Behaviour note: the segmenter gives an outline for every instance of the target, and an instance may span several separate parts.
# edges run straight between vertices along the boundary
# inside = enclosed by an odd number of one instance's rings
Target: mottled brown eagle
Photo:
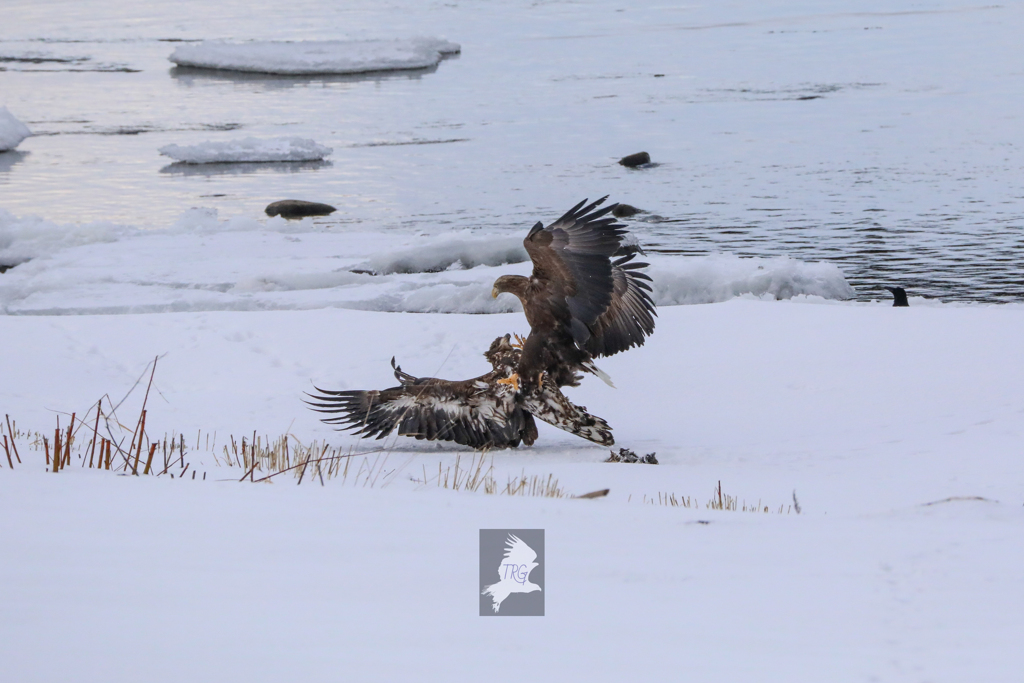
[[[473,379],[456,381],[433,378],[418,378],[404,372],[392,361],[395,376],[401,385],[380,391],[372,390],[327,391],[317,388],[306,402],[316,411],[337,416],[321,418],[325,422],[367,437],[382,439],[393,432],[418,439],[451,441],[478,449],[499,449],[533,444],[537,438],[536,417],[573,434],[607,447],[614,442],[609,425],[601,418],[588,414],[586,408],[572,404],[550,379],[537,391],[527,396],[518,394],[506,380],[520,363],[521,352],[506,335],[494,340],[485,355],[493,370]]]
[[[648,264],[633,261],[636,254],[623,247],[625,227],[607,215],[618,205],[599,208],[605,197],[592,203],[580,202],[548,227],[539,222],[528,232],[524,245],[533,263],[532,276],[503,275],[494,282],[492,297],[507,292],[520,298],[531,330],[523,349],[517,371],[509,380],[516,387],[521,380],[526,394],[543,387],[547,376],[558,386],[578,386],[578,371],[590,372],[609,380],[593,363],[594,358],[608,356],[642,344],[654,329],[655,307],[650,295],[649,276],[639,271]]]

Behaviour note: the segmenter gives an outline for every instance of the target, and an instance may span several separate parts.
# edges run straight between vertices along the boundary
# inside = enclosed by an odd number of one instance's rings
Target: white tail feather
[[[600,378],[605,383],[612,388],[616,388],[609,375],[596,366],[592,361],[588,361],[583,365],[584,369]]]

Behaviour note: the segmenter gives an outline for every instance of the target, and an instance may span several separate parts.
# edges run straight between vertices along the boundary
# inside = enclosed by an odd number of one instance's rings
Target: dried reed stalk
[[[145,475],[150,473],[151,467],[152,462],[157,445],[156,443],[152,443],[150,448],[148,456],[143,474]]]
[[[147,412],[144,408],[141,412],[140,419],[138,437],[138,445],[136,451],[135,462],[132,471],[132,475],[137,475],[137,472],[141,456],[143,438],[145,434],[145,425]],[[131,455],[131,450],[129,450],[129,459]]]
[[[70,465],[70,453],[71,443],[73,439],[73,429],[76,417],[76,413],[72,413],[71,421],[67,429],[67,434],[65,440],[65,448],[61,466],[61,470],[66,466]]]
[[[9,415],[5,414],[5,418],[6,420],[8,433],[11,439],[11,447],[15,454],[17,461],[21,464],[20,456],[17,449],[15,439],[15,433],[12,427]]]
[[[100,417],[101,399],[97,402],[96,419],[94,427],[89,460],[89,468],[93,468],[93,461],[95,453],[98,434],[98,424]],[[102,457],[102,449],[101,451],[101,459]],[[84,457],[83,459],[83,465],[84,463]]]
[[[56,473],[59,471],[62,458],[60,439],[60,430],[58,427],[55,431],[53,448],[52,467],[52,472]]]

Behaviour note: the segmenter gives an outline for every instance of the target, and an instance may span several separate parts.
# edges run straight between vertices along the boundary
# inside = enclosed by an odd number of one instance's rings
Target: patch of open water
[[[110,0],[41,3],[16,0],[0,30],[0,106],[6,106],[38,135],[0,157],[0,209],[61,222],[109,221],[161,227],[192,206],[214,207],[223,215],[260,215],[268,203],[287,197],[327,202],[339,208],[327,228],[431,233],[467,228],[513,233],[554,217],[581,198],[606,193],[645,211],[625,221],[654,252],[686,255],[715,251],[839,263],[861,299],[885,297],[886,284],[944,300],[1006,302],[1024,300],[1024,179],[1020,154],[1024,141],[1019,102],[1024,70],[1014,70],[1024,15],[1021,7],[935,8],[936,12],[873,13],[861,3],[833,2],[814,15],[801,5],[683,8],[598,2],[582,11],[572,3],[344,3],[304,0],[285,7],[230,0],[213,12],[196,1],[170,6],[148,0],[128,11]],[[286,77],[176,68],[166,61],[176,42],[214,38],[283,40],[400,37],[419,34],[440,35],[463,45],[463,53],[429,70],[354,76]],[[180,167],[156,152],[162,145],[299,134],[335,149],[327,162]],[[656,163],[640,170],[620,167],[618,157],[646,149]]]

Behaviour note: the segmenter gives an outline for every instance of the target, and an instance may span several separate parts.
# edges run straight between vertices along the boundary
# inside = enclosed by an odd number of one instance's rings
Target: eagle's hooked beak
[[[492,298],[496,298],[499,294],[499,292],[496,286],[492,288],[492,293],[491,291]]]

